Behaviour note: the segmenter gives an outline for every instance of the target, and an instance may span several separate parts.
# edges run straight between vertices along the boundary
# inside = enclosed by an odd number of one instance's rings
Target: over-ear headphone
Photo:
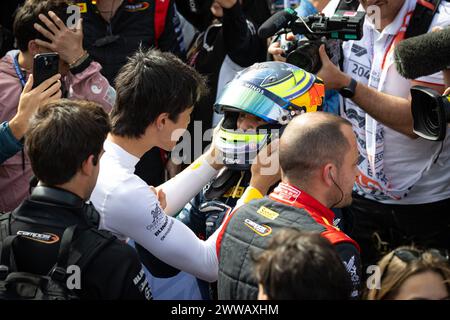
[[[81,215],[87,224],[91,227],[98,228],[100,221],[100,215],[91,202],[86,203],[85,201],[76,195],[62,189],[52,187],[42,186],[36,186],[32,192],[30,200],[38,202],[50,202],[54,206],[60,206],[69,209],[74,210]]]

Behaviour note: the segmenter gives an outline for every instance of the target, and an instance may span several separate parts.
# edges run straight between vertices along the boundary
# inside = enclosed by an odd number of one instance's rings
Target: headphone
[[[52,187],[42,186],[36,186],[33,191],[29,199],[37,202],[50,203],[54,206],[58,206],[69,209],[73,210],[80,214],[85,222],[89,225],[87,226],[98,228],[100,220],[100,216],[98,212],[90,201],[88,203],[76,195],[65,190]]]

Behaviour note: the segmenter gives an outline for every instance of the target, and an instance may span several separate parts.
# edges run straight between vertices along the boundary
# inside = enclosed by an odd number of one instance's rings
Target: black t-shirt
[[[18,271],[44,275],[48,274],[56,262],[63,232],[68,227],[75,224],[78,226],[74,236],[74,240],[86,233],[82,232],[90,227],[81,210],[58,205],[30,200],[26,200],[11,214],[11,235],[21,234],[13,249]],[[82,299],[105,299],[109,300],[122,299],[144,300],[151,299],[151,292],[139,259],[134,249],[119,240],[115,239],[98,253],[85,270],[81,270],[81,289],[76,291]]]

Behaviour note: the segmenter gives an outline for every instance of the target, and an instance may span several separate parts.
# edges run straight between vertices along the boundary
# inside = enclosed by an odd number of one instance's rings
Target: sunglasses
[[[394,250],[383,272],[381,277],[380,282],[382,282],[384,277],[387,272],[394,257],[394,256],[398,258],[402,261],[409,264],[410,263],[417,260],[422,259],[423,255],[427,254],[431,254],[433,257],[443,261],[449,261],[449,254],[448,250],[429,249],[424,251],[423,250],[406,248],[400,248]]]

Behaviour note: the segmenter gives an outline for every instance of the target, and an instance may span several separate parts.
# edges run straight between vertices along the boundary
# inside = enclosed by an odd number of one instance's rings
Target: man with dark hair
[[[19,8],[14,21],[14,34],[19,50],[11,50],[0,60],[0,122],[11,120],[17,112],[19,98],[29,76],[33,71],[33,58],[36,54],[52,52],[58,52],[60,59],[59,72],[61,76],[62,92],[63,97],[74,99],[84,99],[97,102],[107,111],[111,110],[115,97],[115,92],[106,79],[100,74],[101,66],[90,58],[82,46],[83,36],[80,19],[76,28],[70,28],[65,25],[68,21],[68,2],[60,0],[27,0],[23,6]],[[20,152],[0,165],[0,211],[10,211],[19,205],[28,195],[29,183],[32,173],[28,157],[25,153]]]
[[[118,89],[116,103],[111,113],[112,130],[104,145],[105,153],[101,160],[101,167],[98,181],[91,198],[94,204],[101,214],[101,228],[111,231],[122,239],[131,238],[137,245],[138,251],[149,253],[171,266],[190,273],[206,281],[215,281],[217,277],[217,258],[215,250],[215,234],[207,241],[200,241],[191,230],[181,222],[171,217],[175,214],[215,175],[220,167],[215,160],[215,147],[211,148],[195,162],[175,177],[154,190],[133,172],[135,165],[146,152],[155,146],[167,151],[172,150],[187,127],[194,104],[198,101],[205,85],[204,80],[197,72],[172,54],[154,50],[140,51],[130,58],[117,77],[116,84]],[[146,265],[155,268],[155,264],[151,263]],[[165,202],[162,189],[166,196]]]
[[[334,215],[330,208],[335,207],[339,208],[350,204],[353,184],[357,173],[356,168],[358,157],[355,138],[349,122],[332,114],[320,112],[313,112],[297,116],[289,123],[280,139],[279,155],[282,181],[268,197],[250,202],[238,208],[230,215],[221,229],[217,242],[217,249],[219,257],[219,269],[218,290],[220,299],[256,299],[258,288],[252,272],[250,248],[259,251],[265,249],[272,234],[277,234],[280,229],[289,227],[304,231],[318,232],[333,244],[345,265],[353,284],[351,296],[355,298],[359,295],[360,270],[359,245],[335,226]]]
[[[30,197],[11,213],[2,217],[1,228],[2,241],[5,235],[3,231],[9,230],[8,234],[20,236],[14,247],[15,262],[17,271],[41,275],[53,274],[60,247],[63,246],[63,235],[69,227],[76,225],[70,257],[79,256],[74,264],[80,266],[81,286],[74,291],[83,299],[150,299],[151,295],[139,261],[134,251],[107,232],[98,232],[98,213],[92,205],[86,202],[89,198],[97,180],[99,169],[99,160],[103,153],[103,143],[110,129],[108,115],[100,106],[92,102],[78,102],[64,99],[41,107],[33,118],[26,136],[26,145],[33,170],[40,182],[34,189]]]
[[[203,79],[196,71],[184,64],[174,56],[157,50],[146,51],[138,50],[133,56],[129,58],[129,62],[122,68],[116,79],[117,95],[116,104],[111,113],[112,134],[123,137],[134,138],[141,138],[146,132],[148,126],[158,120],[159,115],[166,113],[166,117],[161,120],[177,123],[182,114],[190,115],[193,106],[200,97],[206,86]],[[178,140],[171,140],[168,134],[166,143],[172,144]]]
[[[258,300],[348,300],[351,292],[351,285],[345,268],[333,245],[318,233],[303,232],[293,229],[283,229],[272,238],[266,250],[255,259],[255,273],[259,287]]]

